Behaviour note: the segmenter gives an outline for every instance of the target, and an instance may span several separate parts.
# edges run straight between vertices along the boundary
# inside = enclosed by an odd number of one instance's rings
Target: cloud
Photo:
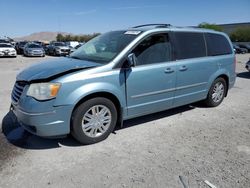
[[[78,16],[83,15],[91,14],[97,12],[97,9],[91,9],[93,10],[82,11],[78,12],[74,12],[74,15]]]
[[[110,8],[110,10],[123,10],[138,9],[152,8],[156,8],[167,7],[166,5],[147,5],[143,6],[132,6],[122,7],[118,7]]]

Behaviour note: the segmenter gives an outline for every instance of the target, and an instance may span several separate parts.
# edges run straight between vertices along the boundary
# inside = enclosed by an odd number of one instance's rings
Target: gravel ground
[[[80,145],[70,137],[62,139],[46,139],[34,136],[24,131],[15,121],[12,114],[8,112],[10,104],[10,95],[15,79],[16,74],[24,68],[39,61],[54,57],[38,58],[27,58],[19,56],[15,58],[0,58],[0,117],[4,134],[0,132],[0,187],[94,187],[98,188],[135,187],[162,187],[181,188],[185,187],[180,179],[190,187],[210,187],[203,182],[207,180],[217,187],[234,188],[240,187],[245,188],[250,186],[250,118],[249,114],[250,106],[250,73],[246,72],[244,64],[249,58],[250,54],[237,55],[237,68],[238,76],[234,88],[230,90],[228,96],[221,105],[215,108],[206,108],[198,103],[126,121],[124,129],[119,129],[106,140],[97,144],[85,146]]]

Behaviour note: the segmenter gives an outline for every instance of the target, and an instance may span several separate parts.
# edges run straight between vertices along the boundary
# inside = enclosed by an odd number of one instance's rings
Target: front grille
[[[61,49],[62,52],[69,52],[71,50],[67,49]]]
[[[17,81],[14,86],[12,93],[12,100],[15,104],[16,103],[18,102],[20,98],[24,88],[27,84],[27,82],[23,82]]]
[[[32,53],[37,54],[41,54],[42,52],[43,51],[35,50],[33,51],[32,52]]]

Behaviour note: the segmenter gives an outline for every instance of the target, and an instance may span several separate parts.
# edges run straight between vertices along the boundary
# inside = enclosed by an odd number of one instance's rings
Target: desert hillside
[[[58,32],[36,32],[38,33],[33,33],[29,35],[21,37],[14,38],[14,40],[19,41],[27,40],[28,41],[51,41],[56,40],[56,35],[57,37]],[[61,32],[59,32],[63,35],[66,35],[71,33]]]

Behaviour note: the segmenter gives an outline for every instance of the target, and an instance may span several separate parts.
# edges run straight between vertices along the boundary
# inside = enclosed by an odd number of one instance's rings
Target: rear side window
[[[193,58],[202,57],[206,56],[206,48],[203,33],[182,32],[181,32],[176,32],[175,35],[175,51],[176,59],[184,59]]]
[[[232,50],[228,40],[223,35],[208,33],[206,33],[205,36],[206,41],[207,45],[208,55],[211,56],[221,55],[230,54],[232,53]]]

